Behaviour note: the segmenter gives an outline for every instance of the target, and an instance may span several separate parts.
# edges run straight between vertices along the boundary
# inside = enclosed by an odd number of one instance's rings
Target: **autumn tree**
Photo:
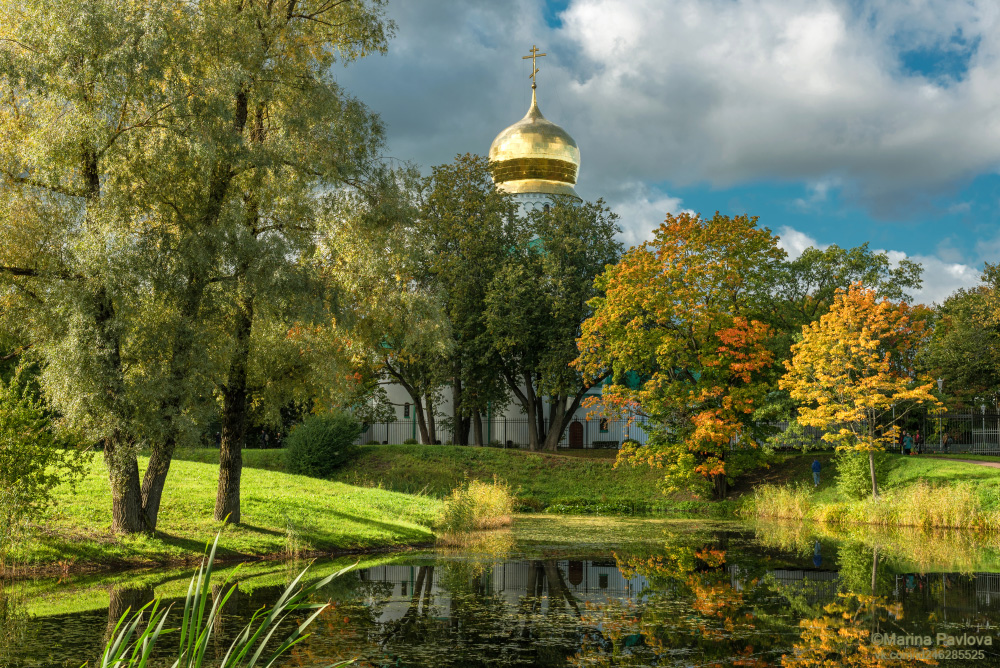
[[[787,372],[780,381],[781,387],[790,391],[792,398],[800,403],[799,420],[804,424],[824,429],[823,440],[835,444],[838,449],[868,453],[873,497],[879,496],[874,455],[896,441],[899,423],[911,407],[924,404],[941,406],[931,392],[935,381],[915,370],[915,354],[929,333],[926,327],[926,309],[878,298],[875,291],[856,283],[846,291],[839,291],[829,312],[803,329],[802,340],[792,347],[793,358],[785,364]]]
[[[508,388],[528,418],[529,447],[554,451],[586,393],[603,375],[586,380],[570,365],[577,355],[575,343],[581,332],[581,324],[591,313],[590,300],[599,295],[593,281],[609,265],[618,261],[622,246],[614,237],[620,231],[616,215],[600,201],[593,203],[558,202],[547,211],[537,210],[528,215],[519,246],[511,249],[508,260],[491,284],[485,300],[487,328],[502,364],[501,369]]]
[[[605,406],[648,416],[653,428],[646,446],[623,448],[619,461],[664,467],[670,486],[695,488],[723,498],[730,479],[760,464],[753,414],[767,388],[760,377],[772,362],[773,354],[766,345],[771,329],[759,319],[770,301],[774,272],[784,257],[769,229],[757,227],[757,219],[748,216],[704,218],[686,213],[668,216],[650,241],[625,253],[621,261],[598,277],[596,287],[602,295],[591,300],[593,315],[583,324],[576,367],[590,380],[611,372],[612,383],[604,386],[601,400]]]

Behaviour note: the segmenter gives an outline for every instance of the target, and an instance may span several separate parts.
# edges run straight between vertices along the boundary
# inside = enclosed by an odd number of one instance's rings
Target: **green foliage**
[[[312,416],[293,429],[285,440],[286,456],[286,468],[290,473],[324,478],[328,477],[356,454],[357,450],[353,443],[361,432],[361,425],[350,414],[339,412]]]
[[[473,480],[455,489],[444,502],[444,507],[437,528],[445,539],[473,531],[498,528],[511,525],[515,499],[508,484],[495,477],[492,483]]]
[[[73,479],[80,469],[81,463],[79,452],[52,434],[50,417],[37,395],[26,386],[23,375],[19,372],[7,384],[0,380],[0,565],[9,549],[23,537],[31,522],[39,518],[50,505],[52,489],[64,481]]]
[[[580,333],[580,324],[592,314],[590,300],[602,294],[595,284],[595,278],[621,257],[622,245],[615,238],[619,232],[618,217],[601,200],[594,202],[559,201],[547,211],[535,210],[528,215],[517,247],[509,250],[506,264],[496,272],[484,301],[485,321],[493,349],[503,363],[503,374],[509,388],[529,418],[529,445],[554,450],[585,392],[597,379],[585,382],[579,370],[570,365],[578,354],[576,340]],[[553,407],[548,433],[537,433],[534,415],[542,410],[542,399],[546,395]]]
[[[864,498],[871,495],[871,474],[868,453],[851,450],[840,450],[834,458],[837,473],[836,478],[838,489],[847,497],[854,499]],[[895,457],[884,451],[874,452],[875,474],[877,480],[885,480],[895,461]]]
[[[1000,330],[997,326],[997,291],[996,278],[990,278],[990,282],[976,288],[959,290],[935,309],[933,335],[919,353],[918,361],[935,378],[943,378],[945,395],[949,401],[961,405],[977,405],[978,401],[997,396],[1000,391]],[[993,272],[988,272],[987,277],[994,277]]]
[[[221,587],[225,592],[220,600],[214,595],[211,581],[219,536],[217,535],[210,552],[192,578],[184,604],[178,636],[179,642],[176,661],[172,665],[178,668],[199,668],[206,664],[223,668],[270,666],[291,648],[307,637],[304,632],[330,604],[312,604],[309,599],[314,593],[348,570],[344,569],[307,586],[300,583],[308,570],[302,571],[288,586],[269,612],[263,608],[256,610],[225,653],[221,662],[216,662],[215,651],[206,661],[206,653],[213,644],[212,636],[220,626],[218,621],[226,602],[237,588],[237,584],[226,587],[235,573],[231,573]],[[99,663],[99,668],[146,668],[158,642],[169,630],[164,628],[171,609],[161,609],[159,599],[130,615],[128,610],[114,627]],[[268,644],[277,628],[290,615],[295,616],[297,624],[287,638],[276,646]],[[148,618],[145,628],[139,629],[146,614]],[[352,662],[341,662],[335,666],[343,666]]]
[[[403,444],[413,445],[418,443],[417,439],[409,438],[405,440],[404,439]]]

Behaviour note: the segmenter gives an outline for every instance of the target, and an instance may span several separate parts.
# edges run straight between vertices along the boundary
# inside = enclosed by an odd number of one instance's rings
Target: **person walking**
[[[814,487],[818,487],[820,483],[820,477],[821,465],[818,459],[814,459],[811,466],[814,482]]]
[[[923,454],[923,439],[918,429],[915,433],[914,438],[914,443],[916,450],[917,454]]]
[[[910,455],[913,447],[913,437],[908,433],[904,431],[903,444],[903,455]]]

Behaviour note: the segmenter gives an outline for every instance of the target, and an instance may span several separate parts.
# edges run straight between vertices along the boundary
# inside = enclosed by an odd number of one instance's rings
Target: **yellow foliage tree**
[[[789,391],[793,399],[802,403],[799,414],[799,422],[826,430],[823,439],[836,445],[838,450],[868,452],[873,496],[879,496],[873,455],[896,441],[899,429],[898,424],[908,409],[916,405],[929,404],[939,408],[941,404],[931,393],[935,381],[916,373],[914,366],[915,353],[928,336],[925,322],[926,308],[877,299],[876,292],[855,283],[846,292],[838,291],[831,310],[817,321],[803,327],[803,339],[792,347],[793,358],[785,363],[787,372],[780,382],[781,388]]]

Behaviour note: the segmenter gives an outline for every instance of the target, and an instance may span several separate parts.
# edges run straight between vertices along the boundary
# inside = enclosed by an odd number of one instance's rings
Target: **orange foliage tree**
[[[729,479],[763,462],[753,434],[752,415],[767,389],[762,374],[773,362],[773,354],[765,345],[772,330],[756,317],[768,306],[776,270],[785,256],[768,228],[757,228],[755,217],[714,215],[710,220],[686,213],[668,217],[654,233],[654,239],[630,250],[596,280],[601,296],[590,301],[594,313],[583,325],[575,364],[585,377],[597,378],[611,371],[611,381],[604,386],[600,402],[605,412],[649,416],[650,434],[645,446],[623,446],[618,462],[643,463],[665,469],[669,489],[687,488],[724,497]]]
[[[831,310],[817,321],[803,327],[802,341],[792,346],[793,358],[785,363],[788,372],[779,382],[781,388],[789,391],[793,399],[803,404],[799,411],[799,422],[825,430],[823,439],[836,445],[839,450],[868,452],[873,496],[879,496],[873,455],[895,442],[898,436],[898,424],[909,408],[926,403],[936,407],[941,405],[931,392],[935,382],[929,377],[919,374],[914,367],[916,352],[929,336],[926,326],[927,308],[877,298],[876,292],[856,283],[846,291],[838,291]]]

